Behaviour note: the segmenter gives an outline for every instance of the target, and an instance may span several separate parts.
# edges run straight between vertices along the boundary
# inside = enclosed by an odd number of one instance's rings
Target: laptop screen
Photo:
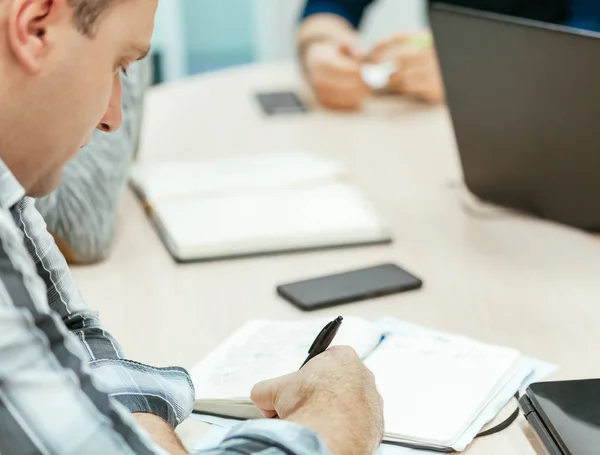
[[[429,12],[466,185],[470,191],[483,200],[539,215],[547,219],[589,230],[600,230],[600,164],[598,122],[600,115],[600,34],[575,30],[566,27],[435,4]]]

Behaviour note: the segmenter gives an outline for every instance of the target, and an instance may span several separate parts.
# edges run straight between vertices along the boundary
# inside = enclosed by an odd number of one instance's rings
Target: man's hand
[[[134,413],[133,416],[138,422],[149,434],[155,443],[172,455],[186,455],[190,452],[187,451],[174,431],[165,421],[156,415],[145,413]]]
[[[398,34],[377,44],[370,53],[369,60],[375,63],[387,61],[396,61],[399,70],[391,76],[388,87],[400,94],[410,96],[429,103],[441,103],[444,99],[444,87],[436,53],[433,45],[415,45],[411,43],[415,38],[418,42],[424,36],[414,35]]]
[[[364,365],[352,348],[346,347],[334,347],[314,358],[299,371],[282,377],[262,382],[256,385],[252,391],[251,398],[266,418],[276,416],[314,430],[322,437],[334,455],[372,454],[381,441],[383,434],[383,402],[376,388],[373,375]]]
[[[319,103],[328,108],[338,110],[355,110],[360,108],[364,101],[370,94],[370,90],[361,77],[361,60],[359,54],[358,45],[342,44],[331,39],[313,43],[306,49],[303,58],[306,75]]]

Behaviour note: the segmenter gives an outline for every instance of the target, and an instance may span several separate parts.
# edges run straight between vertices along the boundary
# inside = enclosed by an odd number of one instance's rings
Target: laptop
[[[534,214],[547,219],[592,231],[600,231],[600,34],[561,26],[435,3],[430,8],[430,21],[435,40],[466,185],[471,192],[482,200]]]
[[[546,451],[547,455],[590,455],[600,453],[600,379],[538,383],[531,385],[520,400],[521,409]]]

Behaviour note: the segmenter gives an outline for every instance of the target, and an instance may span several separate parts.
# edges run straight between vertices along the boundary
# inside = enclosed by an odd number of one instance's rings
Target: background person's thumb
[[[340,54],[353,60],[360,61],[363,57],[364,53],[361,48],[360,43],[340,43],[338,49]]]

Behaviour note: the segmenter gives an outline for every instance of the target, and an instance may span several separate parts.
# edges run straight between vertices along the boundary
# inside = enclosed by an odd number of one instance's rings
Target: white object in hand
[[[398,69],[398,65],[394,62],[383,62],[385,63],[376,64],[366,63],[362,65],[361,72],[361,76],[365,83],[375,90],[380,90],[387,86],[390,78]]]

